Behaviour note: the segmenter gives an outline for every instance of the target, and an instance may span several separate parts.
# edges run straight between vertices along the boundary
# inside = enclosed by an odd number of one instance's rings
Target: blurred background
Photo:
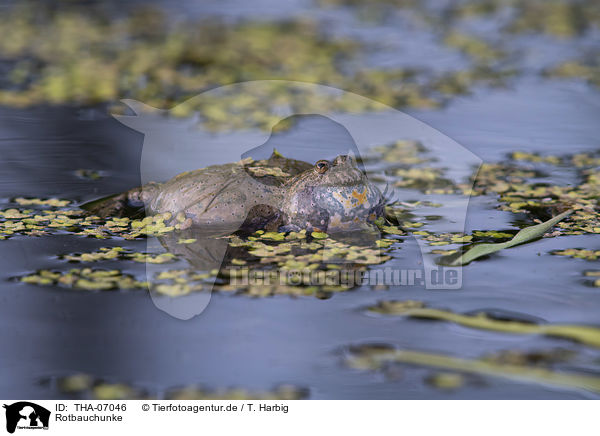
[[[381,299],[412,300],[466,316],[483,312],[496,319],[530,325],[559,324],[597,326],[600,303],[597,258],[599,254],[598,191],[600,91],[600,2],[571,0],[331,0],[65,1],[23,1],[0,2],[0,191],[3,213],[0,326],[6,334],[0,341],[0,394],[6,398],[127,398],[170,395],[179,398],[229,397],[310,398],[598,398],[600,391],[600,356],[597,345],[539,334],[514,335],[415,317],[388,317],[373,309]],[[323,299],[282,295],[264,299],[216,294],[204,315],[185,323],[156,310],[146,294],[75,291],[52,281],[45,287],[18,279],[40,270],[66,271],[72,266],[59,256],[118,245],[143,250],[135,241],[106,241],[65,231],[49,236],[18,225],[24,206],[15,197],[68,199],[76,204],[139,185],[143,135],[118,123],[110,114],[132,114],[119,100],[131,98],[168,112],[173,123],[199,117],[208,134],[235,133],[242,144],[248,127],[268,131],[278,118],[277,106],[286,103],[276,87],[262,95],[185,101],[205,91],[238,82],[276,79],[329,85],[375,101],[310,99],[310,108],[369,116],[381,103],[404,112],[452,138],[483,160],[485,170],[477,197],[471,199],[465,232],[479,241],[505,241],[523,226],[548,217],[565,198],[582,208],[575,223],[561,229],[566,236],[546,239],[468,266],[461,291],[426,291],[420,286],[379,289],[362,288]],[[396,174],[416,183],[397,184],[411,201],[444,202],[439,173],[414,174],[405,168]],[[395,263],[414,264],[420,255],[418,245],[407,239],[390,251]],[[431,205],[415,219],[413,230],[448,219]],[[431,249],[451,249],[464,242],[436,233]],[[142,278],[142,268],[113,262],[105,265]],[[420,163],[413,151],[389,155],[389,160]],[[389,350],[414,350],[430,354],[402,357]],[[461,359],[429,365],[434,356]],[[506,377],[507,365],[517,367],[518,377]],[[231,110],[245,120],[240,126],[231,121]],[[395,355],[376,364],[369,358]],[[545,376],[535,377],[531,369],[541,369]]]

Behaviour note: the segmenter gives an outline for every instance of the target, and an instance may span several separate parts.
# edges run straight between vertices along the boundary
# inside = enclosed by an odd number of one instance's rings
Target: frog
[[[274,150],[269,159],[257,160],[247,158],[237,162],[210,166],[182,173],[162,183],[153,182],[104,199],[87,204],[83,208],[99,216],[124,216],[143,209],[146,215],[161,214],[165,219],[165,224],[172,225],[181,230],[192,228],[230,233],[236,231],[252,232],[257,230],[276,231],[347,232],[370,225],[384,214],[385,196],[358,166],[355,158],[350,155],[339,155],[332,160],[320,159],[313,164],[300,160],[287,158]]]

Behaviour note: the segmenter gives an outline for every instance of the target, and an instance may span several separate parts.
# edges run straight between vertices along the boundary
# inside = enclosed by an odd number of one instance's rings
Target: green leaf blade
[[[550,229],[560,221],[570,215],[574,211],[570,210],[560,214],[545,222],[522,229],[509,241],[501,243],[487,243],[476,245],[449,264],[452,266],[460,266],[468,264],[472,261],[489,254],[534,240],[544,235]]]

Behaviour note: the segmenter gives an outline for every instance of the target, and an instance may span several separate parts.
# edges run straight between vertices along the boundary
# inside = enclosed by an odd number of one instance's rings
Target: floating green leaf
[[[536,334],[573,340],[592,347],[600,348],[600,328],[580,325],[542,324],[535,324],[519,321],[494,319],[481,312],[475,315],[465,315],[443,310],[425,307],[422,302],[409,300],[407,301],[381,301],[375,306],[369,308],[370,311],[388,315],[393,315],[447,321],[471,328],[518,334]]]
[[[501,364],[481,359],[466,359],[440,354],[412,350],[398,349],[388,346],[366,345],[352,348],[346,360],[347,364],[354,368],[366,370],[380,370],[394,363],[398,363],[439,368],[461,372],[499,377],[520,381],[568,388],[581,389],[593,392],[600,393],[600,377],[584,374],[561,372],[556,372],[549,369],[537,367],[530,367],[521,365]]]
[[[486,243],[475,245],[459,257],[449,264],[455,266],[460,265],[465,265],[479,258],[496,252],[508,248],[534,240],[543,236],[549,230],[560,221],[570,215],[574,211],[566,211],[547,221],[536,225],[525,228],[520,231],[509,241],[501,243]]]

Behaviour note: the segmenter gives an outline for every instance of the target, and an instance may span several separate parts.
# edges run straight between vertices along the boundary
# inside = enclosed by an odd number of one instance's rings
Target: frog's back
[[[221,165],[215,165],[181,174],[153,189],[146,198],[146,207],[150,213],[170,213],[172,222],[179,222],[181,226],[219,227],[228,230],[236,230],[248,219],[269,220],[275,215],[282,200],[281,186],[290,177],[305,169],[309,164],[294,160],[293,165],[284,166],[279,157],[273,155],[269,160],[253,162],[248,161]]]

